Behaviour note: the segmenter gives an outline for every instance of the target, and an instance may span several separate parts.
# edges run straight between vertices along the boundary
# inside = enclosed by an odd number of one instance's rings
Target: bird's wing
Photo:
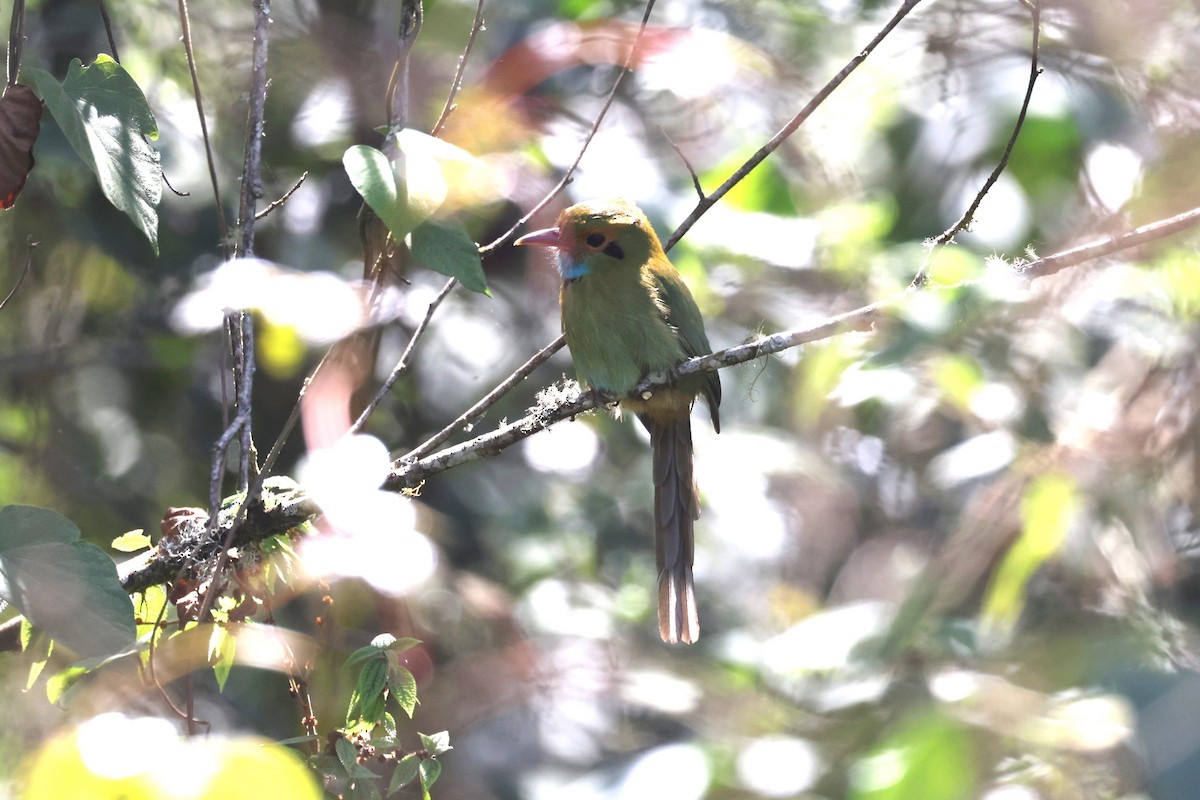
[[[673,269],[669,272],[654,270],[652,274],[662,305],[666,310],[666,320],[677,332],[685,354],[690,358],[710,354],[712,349],[707,337],[702,316],[690,291],[679,275]],[[704,373],[704,383],[701,390],[705,396],[715,430],[720,431],[718,408],[721,398],[721,386],[718,372]]]

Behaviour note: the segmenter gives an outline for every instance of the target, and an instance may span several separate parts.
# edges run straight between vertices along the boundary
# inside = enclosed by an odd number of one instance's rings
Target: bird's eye
[[[605,243],[605,237],[602,233],[594,232],[589,234],[585,238],[585,243],[592,248],[598,248]]]

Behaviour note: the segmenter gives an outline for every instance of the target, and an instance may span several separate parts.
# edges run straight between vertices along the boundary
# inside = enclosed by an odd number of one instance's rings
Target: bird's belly
[[[579,377],[592,388],[620,394],[628,393],[647,374],[666,370],[684,360],[685,356],[676,332],[664,319],[649,295],[620,296],[587,290],[591,287],[572,285],[570,291],[564,294],[563,327]]]

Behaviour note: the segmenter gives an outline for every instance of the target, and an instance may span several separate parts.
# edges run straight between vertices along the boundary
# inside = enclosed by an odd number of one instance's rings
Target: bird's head
[[[661,245],[646,216],[636,205],[624,200],[603,200],[576,204],[562,211],[555,227],[533,232],[518,239],[514,244],[555,247],[558,252],[558,267],[564,281],[572,281],[593,273],[616,269],[638,269],[652,259],[665,257]]]

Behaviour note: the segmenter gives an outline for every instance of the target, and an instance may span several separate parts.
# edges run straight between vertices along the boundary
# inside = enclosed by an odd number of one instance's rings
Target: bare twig
[[[193,48],[187,0],[177,0],[182,33],[182,40],[194,93],[200,128],[205,148],[206,159],[213,191],[221,242],[226,249],[229,245],[229,232],[222,205],[214,156],[206,119]]]
[[[439,293],[430,304],[424,317],[415,330],[402,355],[392,372],[359,417],[350,428],[350,433],[356,433],[360,431],[383,398],[388,394],[400,376],[407,367],[416,346],[423,336],[435,312],[447,295],[454,289],[458,282],[455,278],[450,278]]]
[[[255,220],[261,220],[272,212],[283,206],[286,202],[300,187],[306,179],[309,173],[305,171],[292,186],[280,197],[273,201],[266,207],[255,215]]]
[[[483,27],[483,8],[485,0],[478,0],[475,15],[466,45],[463,52],[460,56],[455,74],[443,109],[431,131],[432,136],[437,137],[450,116],[457,107],[454,100],[461,87],[467,61],[477,35]]]
[[[479,401],[436,434],[399,459],[406,462],[423,457],[453,436],[455,432],[475,421],[512,389],[565,345],[565,336],[561,335],[533,356]]]
[[[481,255],[486,255],[511,240],[518,230],[551,201],[570,181],[613,102],[621,85],[640,49],[649,18],[655,4],[655,0],[648,0],[641,23],[633,43],[606,99],[583,142],[575,159],[557,184],[528,212],[509,230],[491,243],[480,248]]]
[[[797,130],[800,126],[845,80],[874,50],[921,0],[905,0],[901,7],[876,35],[868,45],[853,58],[777,133],[734,172],[711,194],[701,199],[689,215],[672,234],[665,244],[664,249],[669,251],[704,214]]]
[[[699,199],[701,202],[706,198],[703,190],[697,173],[688,159],[681,149],[671,138],[664,128],[661,125],[657,127],[684,164],[688,171]]]
[[[1042,71],[1039,65],[1040,31],[1040,8],[1035,0],[1021,0],[1030,10],[1032,21],[1032,37],[1030,67],[1030,73],[1024,97],[1014,126],[1001,157],[997,164],[975,196],[972,202],[957,222],[930,241],[928,254],[923,265],[914,276],[912,282],[913,286],[920,286],[928,280],[929,268],[936,250],[952,241],[957,234],[969,226],[982,202],[1006,167],[1025,120],[1035,84]]]
[[[255,208],[257,200],[263,196],[261,169],[262,145],[265,127],[265,103],[267,92],[267,69],[270,17],[270,0],[253,0],[255,15],[246,141],[242,171],[242,188],[240,194],[238,222],[241,232],[241,237],[236,252],[237,256],[249,258],[254,256],[255,230]]]
[[[12,288],[3,301],[0,301],[0,313],[4,309],[17,292],[31,268],[33,251],[40,243],[32,240],[32,237],[27,237],[27,256],[21,272]]]
[[[409,68],[410,56],[423,23],[423,7],[422,0],[401,0],[400,21],[398,36],[399,52],[391,74],[386,92],[389,139],[394,131],[404,127],[408,124],[409,108]]]
[[[113,60],[120,64],[120,60],[109,13],[106,5],[105,0],[97,0],[99,9],[109,44]]]
[[[712,371],[746,362],[806,343],[823,340],[847,330],[865,330],[880,318],[882,311],[919,291],[945,291],[980,282],[969,281],[951,286],[932,288],[910,287],[892,298],[844,313],[812,326],[782,331],[708,355],[687,360],[662,375],[651,376],[641,382],[629,395],[640,396],[674,384],[684,376]],[[597,407],[618,401],[620,397],[604,393],[584,392],[566,402],[539,409],[522,418],[463,443],[413,461],[403,459],[396,461],[384,484],[384,488],[396,491],[417,486],[429,477],[459,465],[493,455],[544,428]],[[1014,275],[1026,279],[1032,279],[1165,237],[1200,225],[1200,206],[1173,217],[1145,225],[1127,232],[1068,249],[1047,257],[1013,264]]]

